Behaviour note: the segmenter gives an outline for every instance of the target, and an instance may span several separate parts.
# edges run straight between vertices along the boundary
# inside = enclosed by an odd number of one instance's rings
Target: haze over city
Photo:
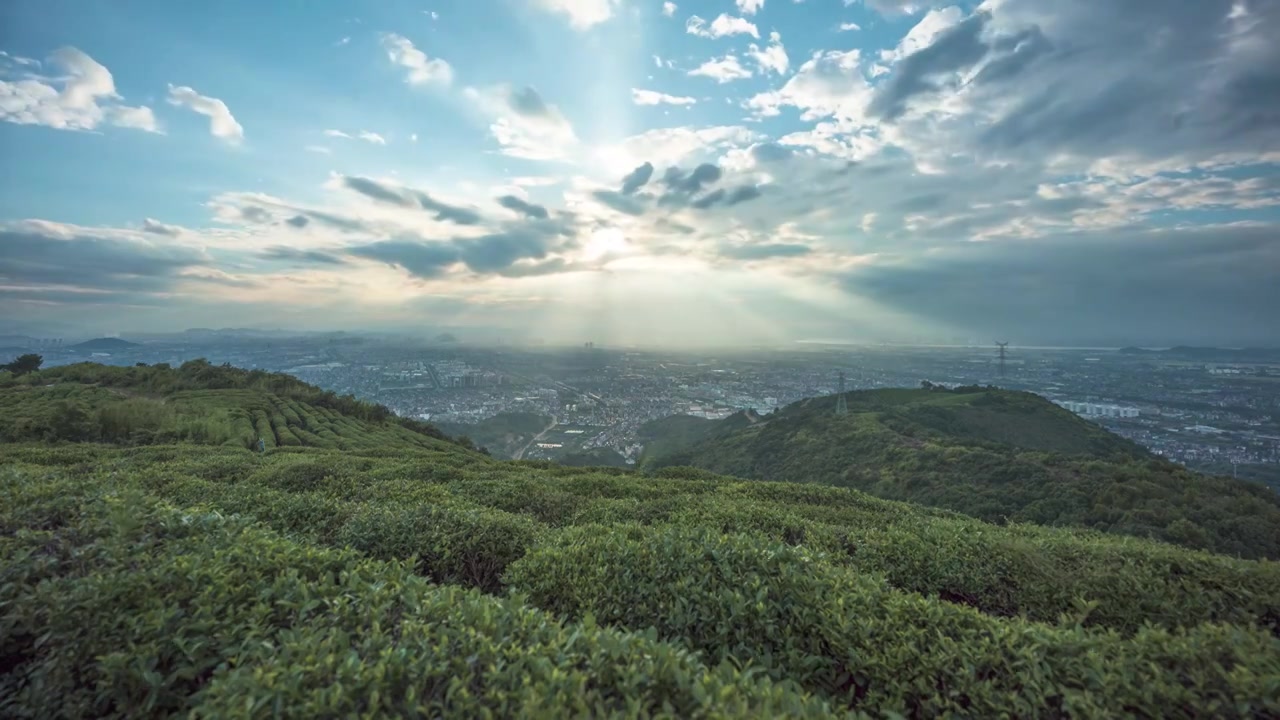
[[[1280,297],[1280,44],[1275,43],[1280,2],[1252,0],[1177,2],[990,0],[981,3],[884,0],[474,0],[374,3],[142,2],[11,0],[0,11],[0,148],[7,160],[0,186],[0,310],[6,332],[69,336],[224,327],[417,331],[459,328],[510,341],[660,345],[782,344],[803,339],[938,342],[1011,338],[1024,344],[1275,345]]]

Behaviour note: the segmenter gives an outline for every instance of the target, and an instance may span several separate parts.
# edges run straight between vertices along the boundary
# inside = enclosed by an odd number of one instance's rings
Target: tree
[[[15,375],[22,375],[37,371],[42,364],[43,360],[42,356],[37,354],[24,354],[7,364],[0,367],[0,369],[7,370]]]

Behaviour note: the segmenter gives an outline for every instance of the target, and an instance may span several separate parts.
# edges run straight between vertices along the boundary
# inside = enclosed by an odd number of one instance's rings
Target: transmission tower
[[[839,392],[835,411],[837,415],[845,415],[848,413],[847,402],[845,394],[845,374],[842,370],[839,374]]]
[[[1006,350],[1009,342],[1004,342],[996,341],[995,343],[998,348],[999,358],[999,374],[1001,378],[1005,378],[1006,358]]]

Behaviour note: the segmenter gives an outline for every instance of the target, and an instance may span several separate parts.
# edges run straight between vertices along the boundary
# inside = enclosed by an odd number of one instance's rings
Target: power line
[[[1010,342],[1005,342],[995,341],[996,346],[998,347],[999,359],[999,374],[1001,378],[1004,378],[1006,373],[1006,349]]]

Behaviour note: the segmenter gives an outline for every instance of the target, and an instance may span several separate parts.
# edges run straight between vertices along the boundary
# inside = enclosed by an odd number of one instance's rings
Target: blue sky
[[[1020,342],[1277,344],[1280,300],[1280,50],[1277,0],[933,2],[929,0],[480,0],[356,3],[9,1],[0,12],[0,312],[9,330],[45,334],[108,333],[218,325],[326,329],[503,328],[515,339],[676,344],[784,342],[817,337],[870,340],[1010,337]]]

